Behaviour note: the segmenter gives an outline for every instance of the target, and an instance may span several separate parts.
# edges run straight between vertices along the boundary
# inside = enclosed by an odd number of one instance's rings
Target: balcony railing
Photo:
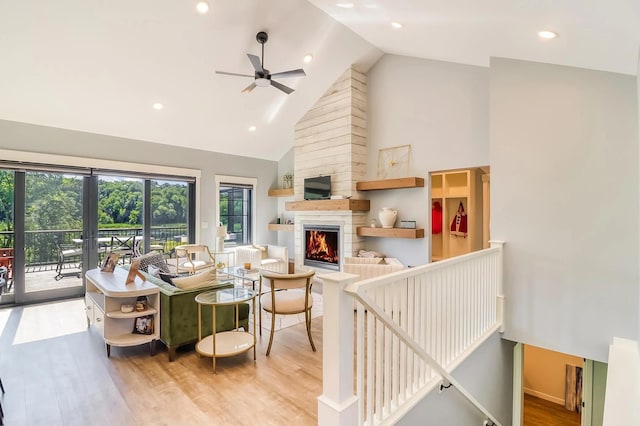
[[[43,266],[55,268],[58,259],[58,255],[55,241],[64,244],[74,244],[73,239],[82,239],[83,230],[75,229],[53,230],[25,231],[25,265],[28,272],[30,267],[37,267],[41,271]],[[177,245],[181,244],[186,238],[188,230],[186,225],[182,226],[164,227],[151,227],[151,237],[155,245],[162,244],[163,250],[168,253]],[[130,228],[104,228],[98,230],[98,237],[108,237],[114,235],[126,237],[142,235],[142,227],[132,227]],[[0,231],[0,247],[14,247],[14,231]]]

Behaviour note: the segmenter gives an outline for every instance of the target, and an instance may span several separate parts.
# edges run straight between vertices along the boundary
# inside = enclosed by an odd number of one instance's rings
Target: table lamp
[[[228,238],[229,238],[229,236],[227,232],[227,226],[222,224],[222,222],[219,222],[219,224],[216,228],[216,252],[223,252],[224,250],[224,240]]]

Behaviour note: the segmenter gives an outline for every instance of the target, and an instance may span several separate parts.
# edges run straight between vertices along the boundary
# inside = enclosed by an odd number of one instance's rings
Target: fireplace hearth
[[[340,271],[340,254],[339,250],[340,244],[340,226],[322,225],[304,225],[304,265]]]

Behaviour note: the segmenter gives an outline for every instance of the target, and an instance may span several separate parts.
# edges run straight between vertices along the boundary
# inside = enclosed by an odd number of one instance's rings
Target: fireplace
[[[340,271],[340,254],[339,250],[340,244],[340,226],[320,225],[304,225],[304,265],[335,270]]]

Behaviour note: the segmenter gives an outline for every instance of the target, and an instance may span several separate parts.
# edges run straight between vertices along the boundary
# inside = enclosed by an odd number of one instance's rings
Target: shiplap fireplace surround
[[[347,69],[304,116],[295,126],[294,163],[294,197],[297,202],[303,200],[303,183],[305,178],[326,175],[331,175],[332,195],[340,195],[354,199],[364,198],[356,190],[356,182],[365,180],[366,172],[367,131],[366,127],[366,76],[353,69]],[[333,210],[313,207],[313,209],[296,211],[294,222],[295,244],[295,267],[303,267],[305,238],[303,225],[332,225],[340,227],[342,245],[339,249],[341,265],[344,258],[354,255],[365,246],[362,238],[356,235],[356,227],[365,225],[369,216],[369,212],[357,212],[349,210]]]

